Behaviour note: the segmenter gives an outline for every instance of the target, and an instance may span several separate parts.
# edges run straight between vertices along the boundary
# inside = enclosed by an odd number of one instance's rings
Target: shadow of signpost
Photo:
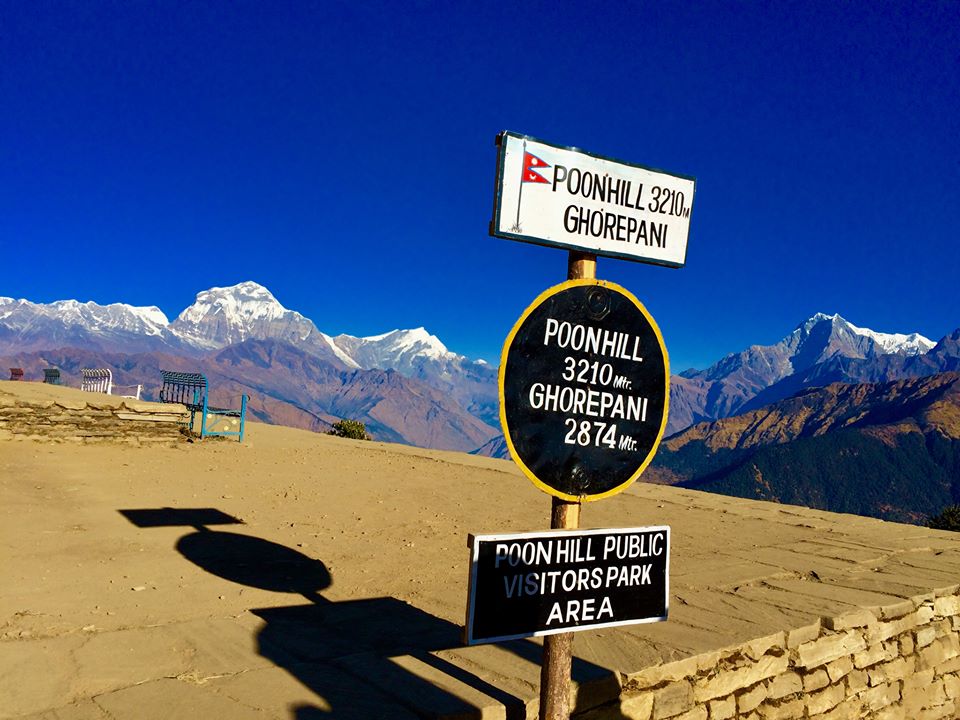
[[[460,627],[391,596],[332,602],[319,594],[333,583],[325,563],[285,546],[248,535],[209,529],[210,525],[243,524],[240,520],[213,508],[193,509],[162,508],[119,511],[137,527],[187,526],[195,529],[178,540],[176,548],[185,558],[213,575],[247,586],[271,591],[299,594],[307,600],[307,604],[250,610],[265,622],[257,637],[259,653],[286,671],[329,704],[329,708],[305,705],[291,709],[294,720],[385,718],[395,719],[469,714],[478,707],[419,675],[442,675],[494,699],[505,707],[508,720],[527,718],[525,701],[474,674],[431,653],[461,646]],[[542,648],[534,642],[518,640],[499,646],[536,665],[541,661]],[[602,669],[575,658],[573,677],[595,678]],[[415,674],[397,662],[397,656],[407,656],[426,672]]]

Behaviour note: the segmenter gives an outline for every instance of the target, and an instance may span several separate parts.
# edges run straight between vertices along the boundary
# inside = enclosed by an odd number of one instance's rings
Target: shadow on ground
[[[180,538],[175,547],[184,557],[206,571],[233,582],[270,591],[300,594],[307,604],[250,610],[266,623],[257,638],[259,652],[319,696],[329,707],[302,705],[291,710],[293,720],[355,720],[367,718],[481,717],[477,705],[438,685],[450,687],[461,684],[503,703],[508,720],[527,718],[523,699],[492,685],[475,674],[432,653],[462,646],[460,627],[391,596],[336,602],[325,599],[320,593],[333,583],[325,564],[291,548],[252,536],[210,529],[210,525],[242,524],[240,520],[212,508],[190,509],[161,508],[119,511],[137,527],[190,526],[196,530]],[[537,643],[521,640],[498,644],[501,648],[533,664],[540,665],[542,649]],[[611,676],[609,671],[575,658],[572,673],[575,680],[586,683]]]

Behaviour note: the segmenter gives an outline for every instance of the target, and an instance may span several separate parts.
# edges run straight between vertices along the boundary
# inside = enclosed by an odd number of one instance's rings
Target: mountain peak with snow
[[[215,287],[199,292],[194,303],[183,311],[176,320],[185,323],[198,323],[210,315],[219,315],[225,320],[236,324],[261,319],[275,319],[283,316],[288,310],[280,304],[268,289],[252,281],[246,281],[230,287]]]
[[[418,373],[425,363],[433,362],[441,364],[466,360],[461,356],[450,352],[442,342],[423,327],[409,329],[396,329],[383,334],[361,337],[356,337],[343,334],[332,338],[332,342],[345,354],[351,358],[362,368],[396,369],[403,374],[413,375]]]
[[[850,323],[846,323],[855,333],[872,339],[884,350],[884,354],[901,353],[908,355],[922,355],[932,350],[936,343],[916,332],[908,334],[878,332],[865,328],[860,328]]]
[[[854,325],[838,314],[829,314],[818,312],[797,327],[786,341],[792,338],[805,337],[815,332],[819,325],[829,322],[831,327],[831,335],[848,335],[865,340],[870,347],[865,349],[865,353],[879,355],[899,353],[910,355],[921,355],[930,351],[937,344],[918,333],[884,333]]]
[[[198,293],[195,302],[181,313],[170,327],[171,331],[184,342],[200,349],[217,349],[249,339],[279,339],[338,362],[350,369],[394,369],[405,375],[415,375],[422,372],[424,363],[440,363],[455,362],[466,359],[449,351],[442,342],[423,327],[408,329],[396,329],[386,333],[365,337],[342,335],[332,337],[320,331],[313,322],[298,312],[286,308],[263,286],[251,280],[227,287],[215,287]]]
[[[0,328],[9,336],[12,350],[25,351],[67,346],[93,347],[99,349],[113,349],[132,345],[138,350],[153,349],[166,343],[169,337],[168,328],[169,320],[157,306],[136,306],[120,303],[101,305],[92,301],[82,302],[74,299],[60,300],[49,303],[34,303],[28,300],[3,297],[0,301]]]
[[[319,332],[311,321],[300,314],[284,307],[267,288],[252,281],[245,281],[229,287],[214,287],[198,293],[195,302],[183,311],[171,325],[171,330],[189,343],[205,348],[219,348],[249,339],[275,337],[291,341],[303,341]]]
[[[423,326],[411,329],[396,329],[380,335],[362,337],[357,339],[367,344],[376,343],[383,347],[388,347],[395,351],[414,350],[433,357],[440,358],[451,354],[450,352],[438,337],[428,332]]]

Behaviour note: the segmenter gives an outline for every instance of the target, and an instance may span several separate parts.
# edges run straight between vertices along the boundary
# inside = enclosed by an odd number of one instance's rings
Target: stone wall
[[[796,718],[841,720],[861,718],[910,720],[960,717],[960,598],[956,584],[888,606],[866,609],[755,640],[735,648],[707,653],[621,677],[623,685],[619,701],[574,716],[586,720],[601,720],[624,717],[639,720],[786,720]]]
[[[189,412],[181,405],[144,402],[65,388],[50,389],[23,388],[27,383],[4,383],[4,392],[0,392],[0,439],[26,439],[47,442],[121,442],[138,445],[143,444],[176,442],[185,439],[183,432],[189,421]]]

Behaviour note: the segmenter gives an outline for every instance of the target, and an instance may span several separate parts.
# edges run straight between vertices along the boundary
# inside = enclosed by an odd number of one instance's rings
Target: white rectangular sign
[[[695,185],[694,179],[543,142],[526,136],[505,132],[498,137],[499,149],[497,185],[491,234],[499,237],[674,267],[684,266]]]

